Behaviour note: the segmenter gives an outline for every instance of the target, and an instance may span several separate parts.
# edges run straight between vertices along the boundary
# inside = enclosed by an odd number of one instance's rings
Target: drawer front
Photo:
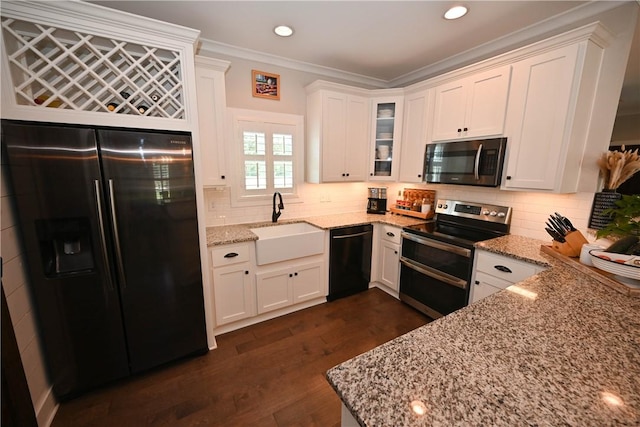
[[[237,245],[227,245],[214,247],[210,250],[211,256],[212,266],[217,267],[235,264],[237,263],[249,261],[249,244],[239,244]]]
[[[381,229],[381,239],[397,244],[401,244],[401,228],[396,227],[382,224]]]
[[[476,271],[485,273],[490,275],[510,282],[511,284],[516,283],[536,274],[538,270],[535,265],[522,261],[480,250],[476,252],[477,261],[476,264]]]

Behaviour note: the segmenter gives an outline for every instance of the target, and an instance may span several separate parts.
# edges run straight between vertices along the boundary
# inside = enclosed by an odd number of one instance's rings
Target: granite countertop
[[[538,250],[543,242],[518,236],[507,236],[478,244],[477,248],[547,266],[546,270],[516,285],[529,292],[528,296],[504,290],[334,367],[327,372],[327,379],[361,426],[514,426],[527,425],[550,426],[639,426],[640,420],[640,299],[627,296],[606,286],[584,273],[566,266]],[[417,400],[423,402],[427,412],[420,417],[411,411],[410,403]]]
[[[336,214],[310,217],[279,221],[277,225],[284,224],[302,222],[306,222],[319,228],[326,230],[343,227],[367,224],[379,223],[402,227],[423,223],[425,220],[388,213],[384,215],[378,214],[368,214],[365,212],[355,212],[353,213]],[[259,238],[249,229],[276,225],[271,222],[261,222],[259,223],[242,224],[207,227],[207,245],[212,246],[251,241],[257,240]]]

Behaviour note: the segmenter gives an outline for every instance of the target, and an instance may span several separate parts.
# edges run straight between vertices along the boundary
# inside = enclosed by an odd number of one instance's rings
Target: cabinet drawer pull
[[[392,232],[387,232],[387,234],[386,232],[387,236],[391,237],[395,237],[395,234]]]
[[[505,266],[501,265],[495,265],[494,268],[500,271],[507,273],[512,273],[512,270]]]
[[[226,254],[225,253],[224,258],[233,258],[238,256],[240,254],[233,252],[231,252]]]

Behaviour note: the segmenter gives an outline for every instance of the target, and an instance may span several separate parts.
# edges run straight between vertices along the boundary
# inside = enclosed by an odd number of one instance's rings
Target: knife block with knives
[[[544,229],[553,237],[552,248],[556,251],[568,257],[578,257],[581,251],[582,245],[588,242],[581,232],[576,229],[570,221],[569,219],[556,212],[552,215],[551,215],[546,223],[547,227]]]

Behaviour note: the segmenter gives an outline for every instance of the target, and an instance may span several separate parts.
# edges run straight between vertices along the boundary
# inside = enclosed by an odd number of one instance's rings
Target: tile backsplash
[[[502,191],[498,189],[449,185],[433,185],[397,183],[351,183],[309,184],[303,183],[299,189],[300,203],[286,203],[280,219],[289,219],[321,215],[365,211],[367,203],[367,187],[387,187],[388,206],[394,204],[400,192],[405,188],[417,188],[435,190],[437,198],[489,203],[512,207],[513,211],[511,234],[521,235],[542,240],[551,240],[545,230],[545,222],[552,213],[558,212],[570,219],[576,228],[580,230],[590,242],[595,240],[595,231],[587,228],[594,193],[553,194],[526,192]],[[269,221],[271,216],[271,204],[247,208],[235,208],[231,206],[231,194],[229,188],[220,189],[204,189],[207,209],[207,226],[211,226]]]

